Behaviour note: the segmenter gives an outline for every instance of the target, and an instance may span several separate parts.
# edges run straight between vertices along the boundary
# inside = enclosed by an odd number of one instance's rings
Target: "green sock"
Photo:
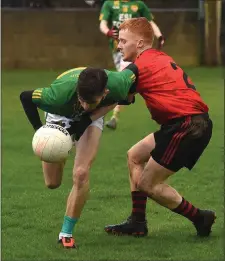
[[[72,234],[72,232],[76,223],[77,223],[78,219],[79,218],[72,218],[68,216],[64,216],[64,221],[62,226],[61,233]]]

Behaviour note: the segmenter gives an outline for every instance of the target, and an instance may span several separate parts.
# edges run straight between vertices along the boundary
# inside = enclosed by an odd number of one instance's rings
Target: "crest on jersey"
[[[138,10],[138,6],[136,5],[131,5],[131,9],[133,12],[137,12]]]
[[[123,5],[122,10],[123,13],[127,13],[128,11],[128,6],[124,6]]]

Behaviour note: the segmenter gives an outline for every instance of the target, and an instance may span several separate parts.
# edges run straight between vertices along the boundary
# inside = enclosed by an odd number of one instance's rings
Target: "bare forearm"
[[[92,121],[94,121],[102,117],[108,113],[108,112],[112,110],[116,107],[117,103],[114,104],[109,106],[102,107],[91,113],[90,117]]]
[[[105,35],[107,35],[107,34],[109,30],[107,23],[108,22],[104,20],[100,22],[100,27],[99,28],[101,32]]]
[[[158,39],[161,35],[162,37],[162,34],[159,28],[155,22],[154,21],[150,21],[150,23],[154,32],[155,35]]]

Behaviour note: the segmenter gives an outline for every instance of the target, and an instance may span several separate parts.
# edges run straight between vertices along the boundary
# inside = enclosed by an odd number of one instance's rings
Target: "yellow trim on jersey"
[[[32,95],[33,96],[34,95],[41,96],[41,92],[38,92],[34,91]]]
[[[136,76],[134,74],[129,77],[134,81],[136,78]]]
[[[99,17],[99,19],[101,22],[104,16],[104,14],[102,12]]]
[[[119,6],[119,0],[115,0],[113,4],[115,7]]]
[[[87,68],[88,67],[77,67],[79,68],[74,68],[66,71],[58,76],[56,79],[59,79],[65,75],[73,71],[80,70]]]
[[[33,95],[41,96],[41,93],[35,92],[33,92]]]
[[[35,91],[32,95],[32,96],[36,96],[41,97],[41,93],[35,93]]]
[[[38,89],[34,91],[32,95],[32,99],[41,99],[42,91],[43,90]]]
[[[128,7],[127,6],[123,6],[122,8],[122,12],[125,13],[129,12],[128,11]]]

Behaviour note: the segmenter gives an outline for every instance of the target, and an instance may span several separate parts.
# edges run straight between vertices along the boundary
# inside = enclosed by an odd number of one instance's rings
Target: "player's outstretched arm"
[[[41,122],[37,107],[37,105],[33,103],[32,98],[33,90],[29,91],[23,91],[20,95],[20,99],[24,110],[29,121],[35,130],[39,129],[42,125],[42,122]]]
[[[129,105],[133,103],[134,103],[134,95],[136,92],[136,87],[138,76],[138,69],[136,65],[131,63],[125,68],[122,71],[118,72],[112,71],[108,71],[108,80],[107,87],[110,91],[113,98],[119,105]]]
[[[80,121],[75,121],[69,124],[72,126],[68,129],[70,135],[75,134],[75,139],[77,140],[81,139],[80,138],[91,123],[96,120],[102,117],[112,110],[116,107],[117,103],[115,103],[115,104],[107,106],[102,107],[97,109],[96,110],[89,114],[89,113],[82,115]]]
[[[90,117],[92,121],[94,121],[104,116],[110,111],[114,109],[116,107],[117,103],[107,106],[102,107],[97,109],[90,114]]]

